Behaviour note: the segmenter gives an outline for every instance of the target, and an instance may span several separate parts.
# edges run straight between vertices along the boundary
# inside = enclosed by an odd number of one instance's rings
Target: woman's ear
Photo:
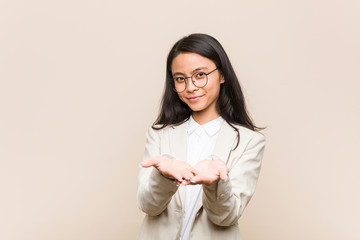
[[[220,84],[224,83],[225,81],[224,77],[221,73],[220,78]]]

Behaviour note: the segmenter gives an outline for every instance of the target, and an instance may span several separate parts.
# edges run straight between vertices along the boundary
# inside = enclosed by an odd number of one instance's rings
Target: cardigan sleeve
[[[138,205],[141,210],[147,214],[151,216],[156,216],[162,213],[166,208],[178,188],[175,182],[165,177],[154,167],[148,168],[141,168],[139,176],[138,188],[137,195]],[[155,130],[150,127],[147,133],[146,138],[145,152],[144,155],[143,160],[161,155],[160,144],[161,146],[161,134],[162,130]]]
[[[245,150],[240,152],[236,149],[232,152],[233,156],[232,156],[234,163],[229,171],[228,178],[224,181],[220,180],[208,186],[203,185],[203,206],[207,214],[210,221],[219,226],[229,226],[235,224],[238,220],[252,196],[254,192],[259,175],[265,144],[265,138],[262,134],[254,132],[254,136],[249,140]]]

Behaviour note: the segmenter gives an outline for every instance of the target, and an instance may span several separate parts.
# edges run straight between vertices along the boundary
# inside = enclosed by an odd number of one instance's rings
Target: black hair
[[[217,103],[217,108],[222,118],[236,131],[238,136],[237,143],[234,149],[238,146],[240,140],[239,131],[234,125],[240,125],[257,132],[263,128],[256,127],[247,110],[243,93],[240,86],[239,82],[228,57],[225,51],[219,42],[213,37],[206,34],[201,34],[197,33],[184,37],[176,42],[168,54],[166,68],[166,77],[165,88],[162,99],[160,113],[152,127],[158,130],[170,125],[178,125],[186,121],[190,118],[192,111],[178,96],[174,89],[174,83],[172,75],[171,67],[173,59],[181,53],[196,53],[213,61],[220,73],[224,77],[225,82],[221,84],[220,91]]]

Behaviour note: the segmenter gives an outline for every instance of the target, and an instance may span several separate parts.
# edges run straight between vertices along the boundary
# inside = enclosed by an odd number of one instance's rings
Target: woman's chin
[[[200,106],[189,106],[192,111],[195,112],[200,112],[204,110],[204,108]]]

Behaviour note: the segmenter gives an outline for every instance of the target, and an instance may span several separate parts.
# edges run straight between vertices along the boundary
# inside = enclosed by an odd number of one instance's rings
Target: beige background
[[[257,191],[240,221],[243,238],[249,240],[360,239],[359,151],[360,147],[360,71],[360,1],[287,1],[283,0],[267,1],[120,1],[110,0],[100,1],[70,0],[60,1],[32,0],[0,0],[0,239],[9,240],[99,240],[134,239],[143,217],[136,204],[136,194],[138,167],[144,148],[145,132],[155,119],[163,87],[166,55],[173,43],[183,36],[195,32],[203,32],[215,36],[224,46],[244,87],[251,114],[259,126],[266,126],[267,145]]]

